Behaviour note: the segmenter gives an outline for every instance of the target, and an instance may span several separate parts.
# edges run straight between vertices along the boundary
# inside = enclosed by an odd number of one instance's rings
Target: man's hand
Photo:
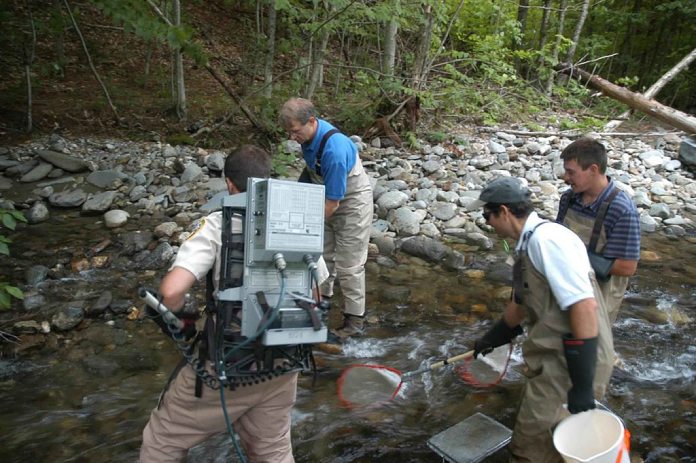
[[[476,358],[480,355],[484,356],[491,352],[495,348],[507,344],[517,336],[523,333],[522,326],[518,325],[511,329],[507,324],[504,319],[500,319],[485,335],[475,342],[474,347],[474,358]]]

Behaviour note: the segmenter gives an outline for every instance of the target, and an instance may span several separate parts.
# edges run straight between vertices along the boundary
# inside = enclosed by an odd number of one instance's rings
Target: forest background
[[[13,0],[0,2],[0,21],[3,31],[0,41],[0,135],[6,141],[50,133],[134,138],[160,136],[171,143],[229,147],[253,139],[272,145],[283,138],[276,119],[277,108],[291,95],[312,98],[323,113],[346,132],[370,136],[382,135],[414,144],[419,137],[441,142],[453,127],[518,123],[531,131],[543,129],[550,120],[559,129],[594,130],[628,108],[617,101],[599,96],[596,90],[557,71],[567,62],[636,92],[643,92],[679,61],[696,50],[696,1],[618,0],[298,0]],[[696,113],[696,72],[685,71],[673,77],[656,99],[685,113]]]

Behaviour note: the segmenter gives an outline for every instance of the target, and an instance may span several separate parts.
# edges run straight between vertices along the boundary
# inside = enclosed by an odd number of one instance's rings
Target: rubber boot
[[[344,314],[343,325],[337,329],[331,330],[331,334],[335,335],[338,339],[344,340],[352,336],[361,335],[364,329],[364,316],[359,316],[348,314]]]

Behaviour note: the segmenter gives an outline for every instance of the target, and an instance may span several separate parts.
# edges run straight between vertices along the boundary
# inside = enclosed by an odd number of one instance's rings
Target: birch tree
[[[589,11],[590,0],[583,0],[583,2],[580,15],[576,24],[575,30],[572,38],[572,42],[567,52],[565,61],[572,64],[575,54],[580,38],[583,27]]]
[[[177,115],[180,121],[184,121],[187,117],[187,110],[186,91],[184,79],[183,53],[180,45],[174,49],[174,61],[176,90],[175,94],[176,110]],[[181,6],[179,0],[173,0],[172,3],[174,19],[173,24],[180,29],[181,26]]]

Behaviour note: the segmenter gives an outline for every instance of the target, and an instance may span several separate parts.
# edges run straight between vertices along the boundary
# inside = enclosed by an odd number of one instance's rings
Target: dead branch
[[[603,94],[619,101],[652,117],[690,134],[696,134],[696,118],[680,111],[662,104],[654,100],[619,86],[597,76],[594,76],[583,70],[565,63],[557,67],[558,71],[568,74],[583,81],[587,82],[594,87],[602,91]]]
[[[657,80],[643,95],[647,98],[654,98],[660,90],[678,74],[689,66],[696,58],[696,48],[689,53],[683,59]],[[625,120],[627,120],[631,113],[631,110],[627,110],[618,117],[606,124],[603,131],[609,131],[616,128]]]

